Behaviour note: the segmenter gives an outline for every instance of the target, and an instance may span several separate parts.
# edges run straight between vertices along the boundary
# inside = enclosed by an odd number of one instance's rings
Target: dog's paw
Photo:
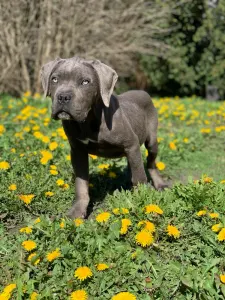
[[[67,213],[67,217],[71,219],[80,218],[85,218],[86,216],[86,208],[82,207],[82,204],[78,202],[76,203],[75,203]]]

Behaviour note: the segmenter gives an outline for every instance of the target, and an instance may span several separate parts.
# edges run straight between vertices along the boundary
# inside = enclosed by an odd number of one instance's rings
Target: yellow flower
[[[34,222],[34,224],[40,223],[41,222],[40,218],[37,218]]]
[[[219,218],[219,214],[217,213],[209,213],[209,215],[212,219],[217,218]]]
[[[33,292],[32,293],[30,296],[30,300],[37,300],[38,294],[39,293]]]
[[[137,299],[136,296],[128,292],[122,292],[118,293],[119,294],[113,296],[111,300],[135,300]]]
[[[56,182],[58,186],[63,186],[64,184],[64,180],[60,179],[59,178]]]
[[[25,91],[27,92],[24,92],[23,96],[26,97],[30,97],[31,96],[31,92],[29,91]]]
[[[9,294],[17,287],[16,284],[11,284],[7,285],[4,289],[4,293]]]
[[[135,252],[131,254],[131,258],[134,259],[137,257],[137,252]]]
[[[222,228],[217,237],[219,241],[225,241],[225,228]]]
[[[225,180],[221,180],[220,183],[225,184]]]
[[[112,210],[115,215],[119,215],[120,213],[120,209],[118,208],[116,208]]]
[[[12,184],[7,188],[11,191],[15,191],[17,188],[16,184]]]
[[[97,157],[98,156],[89,154],[90,157],[94,160],[98,159],[97,158]]]
[[[152,204],[148,205],[145,207],[145,211],[146,215],[148,213],[153,213],[151,212],[159,214],[161,214],[159,215],[163,214],[163,210],[157,205]]]
[[[122,219],[122,226],[120,230],[120,234],[124,235],[125,234],[127,233],[129,225],[130,227],[131,225],[131,220],[129,219]]]
[[[5,170],[6,170],[10,168],[10,164],[9,163],[5,161],[1,161],[0,164],[0,169]]]
[[[29,204],[30,204],[31,200],[36,196],[34,194],[31,194],[27,195],[19,195],[20,201],[21,199],[24,203]]]
[[[15,147],[14,149],[13,147],[11,150],[12,153],[15,153],[16,151]]]
[[[60,228],[64,228],[65,226],[65,220],[63,218],[60,224]]]
[[[177,150],[177,147],[174,142],[170,142],[169,144],[169,148],[172,150]]]
[[[41,150],[43,151],[40,151],[42,155],[41,161],[40,159],[41,164],[47,164],[47,162],[53,158],[53,157],[52,153],[46,150]]]
[[[209,177],[204,177],[203,179],[204,183],[211,183],[213,180],[213,178]]]
[[[207,134],[211,132],[211,129],[209,128],[202,128],[201,131],[201,133],[207,133]]]
[[[179,238],[180,236],[180,232],[176,227],[172,225],[168,225],[167,229],[168,233],[169,236],[173,236],[175,238]]]
[[[126,208],[121,208],[122,215],[123,214],[129,214],[129,210]]]
[[[220,231],[220,230],[222,226],[222,224],[220,223],[216,224],[214,224],[211,228],[213,232],[216,232]]]
[[[86,266],[81,266],[83,267],[78,267],[75,271],[74,276],[81,281],[82,281],[88,278],[93,276],[93,273],[92,273],[91,269]]]
[[[47,143],[51,142],[50,141],[50,138],[48,136],[44,136],[41,138],[42,142]]]
[[[69,184],[65,183],[64,183],[62,187],[64,189],[68,189],[69,188]]]
[[[58,171],[56,170],[51,169],[50,172],[50,174],[54,175],[58,175]]]
[[[5,133],[5,129],[4,125],[0,125],[0,136],[3,135],[4,131]]]
[[[57,249],[51,252],[46,255],[47,260],[50,262],[58,258],[59,256],[60,258],[61,252],[60,254],[60,250],[58,247]]]
[[[32,261],[33,258],[37,256],[37,254],[38,253],[34,252],[30,254],[27,259],[28,261]],[[36,260],[32,262],[34,264],[32,265],[36,265],[40,262],[40,258],[36,258],[38,259],[34,259]]]
[[[100,223],[108,221],[109,217],[110,219],[110,213],[108,212],[104,212],[99,214],[96,216],[96,220],[99,224]]]
[[[221,274],[220,277],[221,282],[224,284],[225,284],[225,274]]]
[[[110,171],[108,175],[110,178],[116,178],[117,176],[115,172]]]
[[[189,141],[189,139],[188,138],[184,138],[183,141],[184,143],[188,143]]]
[[[66,160],[70,160],[69,161],[71,160],[71,155],[66,155]]]
[[[138,224],[138,228],[139,227],[143,225],[145,225],[143,229],[144,229],[150,232],[155,232],[155,226],[152,222],[144,220],[142,222],[141,220]]]
[[[207,211],[205,210],[199,210],[201,211],[197,212],[197,216],[201,216],[206,215]]]
[[[146,247],[152,244],[154,241],[152,234],[148,231],[147,230],[143,230],[139,232],[138,232],[135,237],[136,243],[142,246],[142,247]]]
[[[108,164],[101,164],[97,167],[100,169],[107,169],[111,166]]]
[[[71,300],[87,300],[88,298],[88,296],[85,290],[77,290],[73,292],[72,293],[70,297]]]
[[[75,218],[77,219],[74,219],[75,226],[78,227],[85,222],[84,221],[84,220],[79,218]]]
[[[165,169],[166,165],[162,162],[157,162],[156,165],[157,169],[161,171]]]
[[[29,227],[24,227],[20,229],[20,232],[22,233],[26,232],[24,233],[29,234],[32,232],[32,227],[27,226]]]
[[[53,165],[50,165],[50,169],[55,170],[57,169],[57,166]]]
[[[54,194],[54,192],[48,191],[46,193],[45,191],[45,196],[48,197],[52,197]]]
[[[106,264],[102,263],[98,264],[97,263],[96,267],[98,271],[102,271],[107,269],[110,267]]]
[[[58,147],[58,143],[56,142],[51,142],[49,145],[49,149],[52,151],[56,149]]]
[[[36,248],[36,243],[35,242],[31,240],[26,240],[28,241],[24,241],[22,244],[22,246],[23,246],[25,250],[30,251],[31,251]]]

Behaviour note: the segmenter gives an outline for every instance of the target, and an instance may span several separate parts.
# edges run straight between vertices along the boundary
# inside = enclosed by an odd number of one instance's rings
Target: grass
[[[164,163],[165,168],[160,171],[165,179],[169,181],[172,187],[163,192],[158,192],[147,186],[140,186],[131,191],[127,175],[125,159],[107,160],[102,158],[90,157],[90,191],[92,202],[89,208],[89,219],[83,222],[79,220],[67,220],[64,215],[74,198],[73,178],[71,164],[69,158],[69,147],[60,123],[49,119],[50,113],[49,102],[38,95],[32,97],[26,92],[21,99],[15,99],[5,96],[0,99],[1,122],[0,127],[0,173],[1,179],[0,202],[0,267],[4,272],[0,279],[0,299],[86,299],[84,294],[77,295],[75,291],[80,290],[85,291],[90,299],[184,299],[225,299],[225,285],[221,276],[225,273],[225,234],[221,228],[225,227],[225,187],[224,183],[225,158],[224,154],[225,138],[225,102],[210,103],[194,97],[183,99],[175,98],[153,99],[159,114],[159,153],[157,161]],[[92,276],[82,280],[74,276],[75,270],[82,266],[87,266],[92,271]],[[21,244],[27,240],[35,241],[37,247],[29,252]],[[150,204],[158,205],[163,212],[145,213]],[[144,229],[145,223],[140,224],[141,220],[154,223],[155,231]],[[99,216],[100,220],[109,215],[109,219],[98,223],[95,217],[101,213],[108,213]],[[168,225],[175,226],[174,235],[168,235]],[[211,229],[214,224],[221,224],[217,233]],[[106,264],[107,268],[103,271],[98,270],[98,264]],[[198,216],[197,211],[205,210],[205,215]],[[122,297],[120,292],[130,292]],[[145,148],[141,148],[145,160]],[[7,285],[16,283],[16,288],[12,287]],[[36,253],[31,260],[28,255]],[[20,232],[21,226],[26,232]]]

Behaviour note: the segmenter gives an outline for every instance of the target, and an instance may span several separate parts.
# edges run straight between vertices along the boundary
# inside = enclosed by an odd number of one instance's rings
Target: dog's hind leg
[[[157,123],[155,123],[156,127],[154,128],[153,129],[152,126],[147,139],[145,142],[145,146],[148,152],[147,161],[147,168],[152,180],[154,187],[158,190],[162,190],[168,186],[164,181],[159,173],[159,172],[156,166],[156,162],[155,161],[157,156],[158,150],[158,146],[157,137],[156,132],[157,134]]]

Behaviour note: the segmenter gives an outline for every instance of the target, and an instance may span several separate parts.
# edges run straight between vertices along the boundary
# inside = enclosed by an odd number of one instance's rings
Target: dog
[[[116,158],[126,156],[131,173],[131,179],[134,187],[139,183],[147,184],[147,179],[141,154],[140,146],[144,143],[148,152],[147,161],[147,168],[151,177],[154,187],[158,190],[162,190],[168,186],[161,177],[156,167],[155,161],[158,149],[157,138],[157,131],[158,121],[157,112],[149,95],[144,91],[133,90],[117,95],[113,93],[114,87],[117,80],[118,76],[115,70],[98,60],[87,60],[77,57],[65,59],[58,58],[44,65],[41,69],[41,79],[44,91],[44,95],[52,97],[52,118],[56,120],[62,120],[62,124],[69,141],[71,149],[71,158],[72,164],[76,177],[75,182],[76,200],[67,215],[71,218],[85,218],[89,201],[89,165],[88,154],[91,154],[107,158]]]

